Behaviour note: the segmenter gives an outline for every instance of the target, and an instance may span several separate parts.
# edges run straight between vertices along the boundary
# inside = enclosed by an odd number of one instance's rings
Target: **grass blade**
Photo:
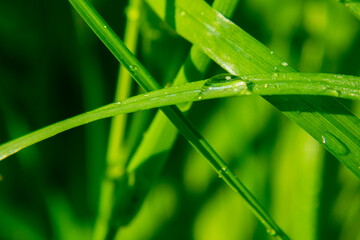
[[[257,73],[282,72],[297,72],[289,64],[237,26],[204,2],[200,0],[176,0],[175,5],[176,9],[172,10],[176,13],[174,27],[179,34],[195,45],[199,46],[205,53],[222,67],[230,73],[237,75]],[[352,172],[359,177],[360,155],[360,120],[355,116],[337,100],[334,98],[330,98],[320,101],[315,97],[300,96],[285,97],[266,97],[264,98],[276,107],[311,135],[314,139],[320,143]],[[159,16],[166,20],[163,9],[159,9],[158,4],[156,7],[154,1],[147,1],[152,8],[156,11]],[[347,146],[348,150],[345,155],[341,146]],[[293,106],[302,106],[302,109],[297,108],[294,112]],[[333,107],[334,111],[329,111],[329,106]]]
[[[129,153],[129,148],[126,147],[125,138],[125,132],[128,116],[125,114],[121,114],[113,117],[111,121],[107,153],[106,156],[106,175],[102,180],[100,191],[100,196],[97,215],[93,235],[93,239],[105,239],[108,231],[108,224],[113,207],[114,191],[114,183],[112,177],[108,177],[108,175],[113,176],[124,171]],[[135,53],[137,44],[140,24],[140,9],[142,5],[142,0],[132,0],[129,3],[126,13],[127,18],[126,22],[124,38],[124,42],[131,52]],[[120,65],[119,70],[115,95],[115,101],[122,101],[130,96],[132,79],[130,74],[123,65]]]
[[[126,154],[123,153],[127,150],[126,149],[124,141],[123,143],[127,117],[126,115],[120,115],[113,118],[111,125],[107,157],[109,165],[118,163],[120,158],[126,158]],[[140,16],[140,9],[142,4],[142,0],[131,0],[127,9],[127,18],[125,31],[124,38],[124,42],[131,52],[135,53],[137,44],[140,24],[139,20]],[[131,82],[132,81],[130,73],[126,69],[124,65],[120,65],[116,91],[115,96],[115,101],[122,101],[130,96]],[[123,165],[125,165],[126,161],[125,159],[121,159],[124,161]]]
[[[283,73],[274,78],[274,74],[235,76],[224,74],[217,75],[209,79],[167,88],[132,97],[121,102],[115,102],[89,112],[81,114],[41,129],[6,143],[0,146],[0,161],[23,149],[34,144],[68,130],[98,120],[126,113],[173,105],[185,102],[201,101],[216,98],[236,96],[263,95],[283,95],[287,96],[296,95],[314,95],[318,97],[317,100],[321,100],[322,96],[332,97],[334,96],[347,99],[360,100],[360,77],[341,75],[310,73]],[[343,110],[330,108],[328,110],[334,113],[341,115]],[[360,177],[360,166],[357,166],[358,170],[355,174]],[[350,151],[346,146],[342,146],[344,151]]]
[[[174,106],[160,108],[177,128],[182,135],[190,142],[192,146],[204,156],[215,170],[220,173],[226,183],[233,188],[243,197],[255,214],[262,222],[272,235],[277,236],[281,239],[286,239],[287,237],[282,231],[265,212],[252,195],[241,182],[227,167],[227,165],[208,143],[196,130],[190,123],[178,108]],[[160,89],[160,86],[146,69],[141,64],[126,47],[96,11],[86,0],[69,0],[70,2],[91,28],[118,60],[121,63],[127,68],[137,83],[146,91],[151,91]]]

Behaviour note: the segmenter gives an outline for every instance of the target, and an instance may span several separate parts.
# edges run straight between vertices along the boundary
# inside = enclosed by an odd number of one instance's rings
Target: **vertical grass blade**
[[[353,15],[359,19],[360,21],[360,2],[357,0],[339,0],[339,2],[341,2],[349,11],[353,13]]]

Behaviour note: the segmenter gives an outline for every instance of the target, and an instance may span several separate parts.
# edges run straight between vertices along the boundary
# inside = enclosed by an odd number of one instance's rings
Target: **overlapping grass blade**
[[[251,209],[273,236],[280,239],[287,239],[287,237],[271,218],[268,215],[254,197],[243,184],[227,166],[226,162],[221,158],[209,144],[196,130],[176,106],[170,106],[161,108],[161,109],[191,145],[207,159],[215,171],[219,172],[225,182],[243,197]],[[128,49],[96,11],[86,0],[69,0],[70,2],[91,28],[118,60],[121,63],[127,68],[136,82],[146,91],[160,90],[160,86],[151,75]]]
[[[229,20],[201,0],[179,0],[175,1],[175,9],[170,10],[175,13],[175,19],[169,20],[165,9],[160,8],[161,4],[157,4],[152,0],[147,0],[148,3],[160,17],[172,24],[178,33],[195,45],[200,47],[205,53],[222,67],[230,73],[237,75],[272,72],[295,72],[296,70],[274,53]],[[360,162],[359,158],[360,154],[360,120],[355,116],[335,98],[322,98],[302,96],[280,97],[265,97],[265,99],[271,103],[311,135],[314,139],[320,143],[331,153],[358,177],[360,177]],[[345,152],[342,150],[345,146],[349,150]],[[168,4],[167,8],[172,7]]]

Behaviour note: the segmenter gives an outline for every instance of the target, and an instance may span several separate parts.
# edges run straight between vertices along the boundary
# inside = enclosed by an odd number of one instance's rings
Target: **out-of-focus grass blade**
[[[93,234],[93,239],[104,239],[108,231],[109,220],[112,214],[114,198],[114,178],[109,176],[119,175],[119,173],[123,173],[129,154],[131,147],[127,146],[127,141],[125,141],[125,135],[128,117],[126,113],[113,117],[111,121],[107,151],[106,156],[106,174],[102,181],[100,191],[97,217],[95,222]],[[124,43],[132,53],[136,53],[140,24],[140,11],[143,1],[141,0],[130,0],[126,10],[126,21],[124,37]],[[120,101],[130,97],[132,79],[130,74],[122,64],[120,64],[114,101]],[[138,135],[142,134],[142,131],[134,133]]]
[[[231,73],[237,75],[272,72],[295,72],[296,70],[270,50],[208,5],[204,1],[198,0],[179,0],[175,1],[175,9],[170,10],[175,13],[175,19],[170,19],[166,13],[173,5],[168,4],[166,9],[160,8],[161,4],[154,4],[159,1],[147,0],[148,4],[154,9],[159,16],[171,23],[178,33],[195,45],[199,46],[204,52],[226,70]],[[279,97],[273,96],[264,98],[266,99],[306,131],[320,143],[340,161],[352,171],[356,175],[360,178],[360,162],[359,158],[360,154],[360,120],[355,116],[335,98],[322,98],[303,96]]]
[[[360,1],[358,0],[339,0],[339,2],[340,2],[348,9],[353,13],[353,15],[359,19],[360,19]]]
[[[323,158],[324,152],[315,140],[293,122],[287,122],[282,128],[276,142],[276,146],[272,155],[274,162],[273,168],[276,169],[276,174],[271,175],[271,181],[274,186],[271,196],[272,200],[272,212],[278,221],[280,221],[290,236],[295,236],[300,239],[317,240],[319,235],[318,228],[320,193],[322,190],[321,186],[323,165]],[[289,141],[289,139],[294,139],[294,141]]]

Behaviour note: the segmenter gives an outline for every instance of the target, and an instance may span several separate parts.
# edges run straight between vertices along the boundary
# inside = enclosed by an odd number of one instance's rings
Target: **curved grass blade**
[[[229,20],[212,8],[206,2],[199,0],[175,0],[175,20],[167,22],[172,23],[178,34],[179,34],[195,45],[199,46],[206,54],[231,74],[240,75],[257,73],[258,74],[273,72],[297,72],[289,64]],[[323,145],[333,155],[356,175],[360,178],[359,170],[360,162],[359,158],[360,154],[360,120],[355,116],[335,98],[329,98],[320,100],[316,97],[302,96],[281,97],[277,96],[263,97],[280,110],[285,115],[294,121],[317,141]],[[157,6],[153,0],[147,0],[148,3],[161,18],[168,20],[164,14],[164,11]],[[341,145],[346,145],[349,150],[344,154]],[[301,106],[301,111],[297,107],[295,111],[293,106]],[[344,144],[338,144],[339,141]]]
[[[0,161],[23,149],[36,143],[78,126],[84,125],[97,120],[115,116],[121,114],[161,107],[187,102],[200,101],[210,99],[235,96],[262,95],[284,95],[288,96],[295,95],[312,95],[317,96],[319,101],[324,96],[336,97],[355,100],[360,100],[360,77],[341,75],[310,73],[283,73],[275,75],[271,74],[236,76],[225,74],[217,75],[209,79],[167,88],[143,94],[129,98],[121,102],[116,102],[48,126],[19,138],[6,143],[0,146]],[[334,112],[341,113],[341,109],[335,109],[329,108],[328,110]],[[357,165],[358,171],[356,174],[360,175],[360,165]],[[298,106],[299,110],[303,106]],[[292,108],[296,109],[296,105]]]
[[[239,193],[243,197],[255,214],[261,221],[269,231],[268,232],[280,239],[287,239],[287,237],[271,218],[267,214],[252,195],[242,183],[230,170],[222,171],[222,169],[227,169],[227,165],[224,160],[220,157],[210,145],[196,130],[182,113],[176,106],[170,106],[161,108],[161,109],[170,120],[193,147],[207,159],[215,171],[219,172],[225,182]],[[69,0],[73,6],[98,37],[107,47],[118,60],[121,63],[127,68],[136,82],[146,91],[160,90],[160,86],[151,75],[128,49],[96,11],[86,0]]]

